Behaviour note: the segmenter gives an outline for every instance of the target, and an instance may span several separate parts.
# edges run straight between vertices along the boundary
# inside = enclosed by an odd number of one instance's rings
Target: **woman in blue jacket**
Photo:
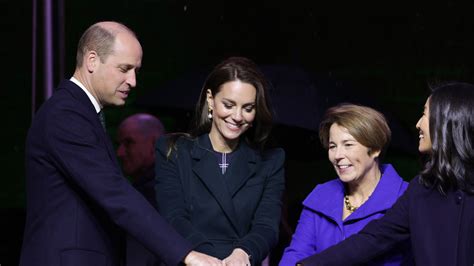
[[[283,173],[284,153],[282,149],[265,149],[265,143],[270,133],[272,118],[267,100],[267,82],[255,64],[248,59],[234,57],[226,60],[214,68],[205,81],[196,110],[195,124],[189,136],[179,135],[162,138],[156,144],[156,193],[159,212],[186,238],[193,244],[196,250],[217,258],[208,265],[256,265],[262,261],[277,242],[281,207],[281,195],[284,188],[284,178]]]
[[[341,104],[327,110],[320,125],[319,131],[321,143],[328,151],[329,160],[333,166],[339,178],[317,186],[306,199],[303,203],[304,207],[290,245],[285,251],[280,266],[294,265],[298,261],[306,257],[319,252],[343,240],[347,237],[360,231],[368,222],[382,217],[385,213],[405,190],[407,185],[390,164],[380,164],[380,158],[390,140],[391,132],[383,115],[377,111],[368,107],[350,104]],[[406,243],[388,254],[377,258],[372,265],[400,265],[405,260],[410,261],[409,248]]]
[[[413,254],[416,265],[443,266],[447,265],[458,266],[474,265],[474,95],[474,86],[466,83],[453,82],[436,87],[426,102],[422,116],[416,126],[419,131],[419,151],[427,156],[426,164],[419,177],[414,178],[405,192],[383,218],[370,223],[359,233],[317,255],[312,256],[301,261],[301,265],[351,265],[360,264],[371,260],[377,255],[382,254],[401,241],[411,240]]]

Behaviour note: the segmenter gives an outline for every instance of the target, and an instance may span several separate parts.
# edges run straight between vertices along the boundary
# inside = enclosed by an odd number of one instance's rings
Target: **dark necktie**
[[[104,130],[106,130],[105,116],[103,111],[102,110],[98,113],[99,119],[100,120],[102,127],[103,125]]]

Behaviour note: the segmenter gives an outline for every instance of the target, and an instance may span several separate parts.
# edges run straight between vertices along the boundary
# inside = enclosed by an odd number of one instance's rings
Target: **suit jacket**
[[[474,265],[474,195],[470,195],[460,191],[448,191],[446,195],[441,195],[436,188],[427,188],[419,182],[419,177],[411,181],[407,190],[387,213],[380,219],[371,222],[359,233],[332,247],[319,254],[309,257],[300,262],[304,265],[351,265],[358,264],[368,261],[376,255],[387,251],[396,243],[410,238],[414,257],[416,265],[444,266],[449,265],[469,266]]]
[[[151,266],[160,265],[160,262],[155,255],[154,255],[139,242],[134,238],[127,234],[126,255],[126,266]],[[132,184],[135,189],[142,194],[153,207],[156,208],[155,184],[156,182],[154,176],[154,166],[147,171],[145,175],[141,176],[136,180],[133,180]]]
[[[233,154],[233,158],[225,175],[222,174],[207,133],[193,140],[181,136],[177,141],[177,148],[167,159],[168,137],[160,138],[157,143],[156,152],[157,203],[160,213],[185,237],[193,243],[198,251],[223,259],[230,255],[234,248],[242,248],[250,255],[252,264],[257,264],[261,262],[277,242],[281,210],[281,195],[284,188],[284,153],[282,149],[275,149],[260,153],[249,147],[243,140]]]
[[[27,214],[20,265],[50,266],[119,265],[123,263],[124,245],[124,229],[170,265],[177,265],[190,250],[191,246],[175,232],[148,202],[129,183],[122,175],[111,143],[100,123],[98,116],[90,100],[82,89],[70,81],[63,81],[55,93],[38,111],[29,130],[26,143],[26,166]]]

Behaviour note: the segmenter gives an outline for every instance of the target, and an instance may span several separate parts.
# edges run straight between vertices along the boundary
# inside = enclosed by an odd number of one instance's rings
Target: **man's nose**
[[[128,83],[130,87],[133,88],[136,86],[136,75],[135,71],[130,70],[127,78],[127,85]]]
[[[117,156],[120,157],[124,156],[125,152],[125,150],[122,144],[121,143],[117,149]]]

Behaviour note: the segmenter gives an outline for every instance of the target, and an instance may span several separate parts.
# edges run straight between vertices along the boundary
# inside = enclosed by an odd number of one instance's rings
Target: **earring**
[[[212,111],[212,110],[210,107],[208,110],[208,118],[211,119],[213,118]]]

